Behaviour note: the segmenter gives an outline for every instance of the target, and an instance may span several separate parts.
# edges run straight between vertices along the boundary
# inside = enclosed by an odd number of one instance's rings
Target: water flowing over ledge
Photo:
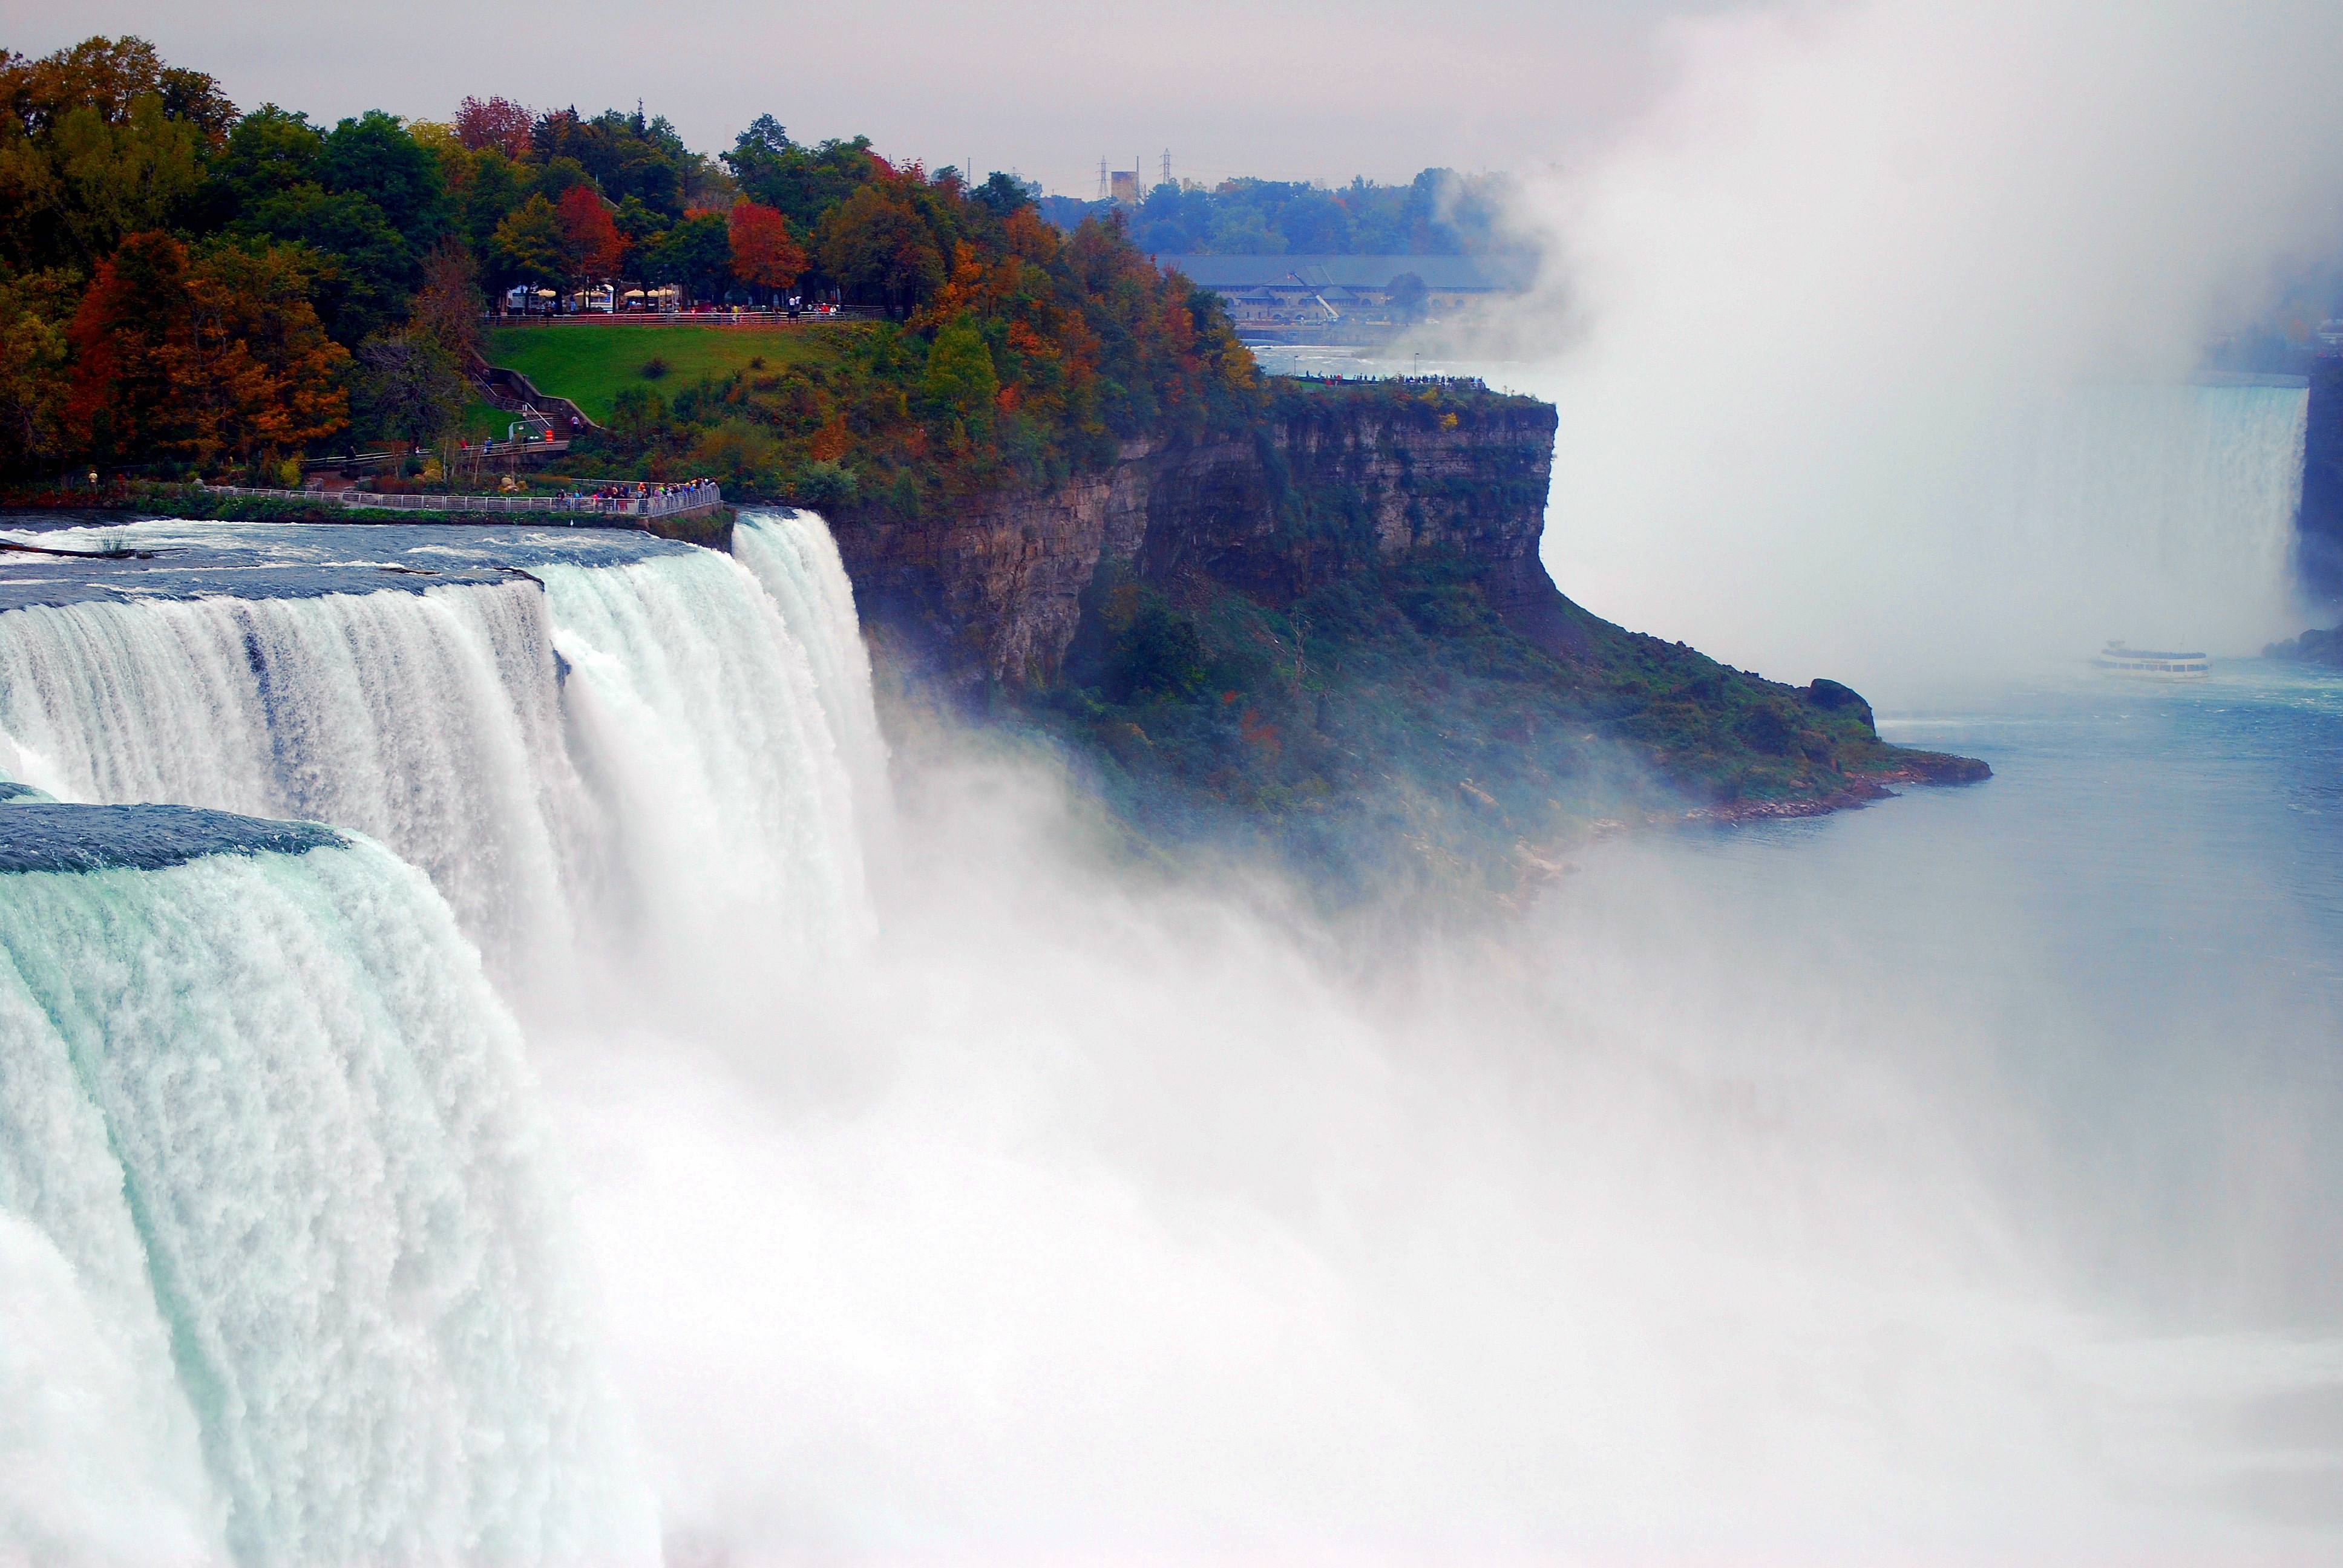
[[[218,854],[298,854],[313,849],[345,846],[347,839],[330,829],[311,823],[261,821],[216,811],[165,805],[100,807],[58,805],[22,798],[15,786],[0,786],[0,799],[11,807],[0,828],[0,874],[32,871],[92,871],[112,868],[159,869]]]
[[[0,864],[31,866],[125,829],[164,869],[17,869],[0,877],[0,1030],[8,1093],[0,1096],[0,1292],[9,1324],[0,1352],[0,1525],[35,1559],[119,1562],[657,1561],[655,1516],[593,1348],[585,1296],[518,1030],[430,885],[377,848],[318,830],[161,808],[0,807]]]
[[[648,536],[608,532],[151,523],[60,534],[78,546],[134,543],[156,554],[141,562],[6,561],[0,570],[0,772],[74,801],[173,801],[255,816],[321,821],[368,835],[427,873],[499,973],[545,975],[571,970],[586,950],[690,966],[743,951],[745,931],[769,954],[812,955],[869,929],[857,799],[883,800],[883,764],[850,587],[818,518],[764,514],[743,519],[744,561]]]
[[[605,1378],[559,1179],[513,1016],[490,982],[575,984],[615,954],[653,1008],[670,1006],[728,966],[799,965],[869,933],[863,824],[885,814],[885,763],[850,587],[820,519],[786,513],[742,520],[743,559],[639,535],[159,524],[65,531],[76,546],[135,542],[151,559],[0,562],[0,1552],[95,1562],[657,1561],[658,1519]]]

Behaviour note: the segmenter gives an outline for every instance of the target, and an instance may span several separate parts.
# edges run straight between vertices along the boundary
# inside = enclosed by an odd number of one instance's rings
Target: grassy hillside
[[[699,381],[834,359],[849,337],[868,330],[856,323],[772,328],[747,328],[701,325],[660,326],[577,325],[500,327],[487,333],[486,355],[491,364],[520,372],[545,394],[571,399],[598,422],[610,420],[618,393],[628,387],[650,387],[669,394]],[[647,377],[643,370],[655,360],[667,367],[659,376]]]

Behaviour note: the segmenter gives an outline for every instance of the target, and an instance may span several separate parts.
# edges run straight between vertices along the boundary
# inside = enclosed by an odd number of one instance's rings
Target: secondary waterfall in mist
[[[1994,556],[2012,569],[2046,571],[2052,582],[2077,587],[2081,608],[2110,624],[2076,628],[2074,636],[2125,636],[2139,646],[2183,641],[2227,654],[2248,654],[2291,624],[2293,550],[2302,483],[2308,393],[2298,380],[2237,377],[2227,385],[2087,387],[2050,404],[2035,424],[2010,441],[2002,467],[1986,472],[1976,515]]]
[[[106,532],[201,550],[225,539],[270,561],[328,538],[347,559],[518,563],[534,578],[415,586],[415,577],[369,579],[377,591],[239,594],[230,574],[181,596],[37,603],[0,614],[0,770],[69,800],[184,802],[259,816],[317,819],[368,834],[429,875],[501,973],[558,968],[581,940],[704,965],[751,943],[769,956],[818,951],[868,927],[857,796],[883,810],[883,764],[849,585],[819,518],[750,513],[738,528],[745,560],[634,536],[478,530],[417,544],[418,530],[214,528],[162,523]]]
[[[2300,630],[2292,567],[2308,404],[2305,386],[2238,377],[2229,384],[2102,384],[1979,390],[1959,380],[1831,378],[1793,357],[1775,400],[1751,404],[1744,378],[1681,376],[1666,356],[1625,363],[1618,345],[1537,385],[1562,407],[1544,558],[1560,586],[1598,613],[1629,626],[1662,628],[1717,657],[1779,678],[1844,678],[1890,706],[1928,691],[2073,668],[2113,637],[2144,647],[2182,642],[2220,657],[2250,656],[2273,638]]]
[[[45,1562],[656,1562],[657,1523],[598,1365],[518,1030],[429,882],[376,847],[327,833],[166,809],[0,804],[0,1553]]]

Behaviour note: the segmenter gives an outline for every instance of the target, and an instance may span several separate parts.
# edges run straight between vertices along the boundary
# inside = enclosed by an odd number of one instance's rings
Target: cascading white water
[[[679,1001],[695,979],[784,965],[849,944],[870,928],[860,822],[885,811],[885,764],[850,587],[819,518],[785,513],[744,520],[747,559],[629,538],[139,525],[106,533],[207,555],[172,572],[99,582],[20,570],[0,619],[0,770],[71,801],[158,800],[329,822],[380,839],[160,865],[0,869],[0,1561],[643,1561],[657,1556],[657,1530],[580,1329],[566,1227],[543,1171],[517,1031],[460,926],[508,978],[586,976],[615,954]],[[103,846],[138,838],[141,807],[112,807]],[[378,578],[383,553],[440,581]],[[483,571],[518,555],[530,578]]]
[[[322,538],[349,558],[525,562],[537,580],[469,581],[265,598],[204,586],[200,597],[68,600],[0,612],[0,776],[18,777],[67,800],[172,800],[256,815],[315,819],[369,834],[429,873],[501,974],[563,973],[578,950],[658,952],[700,971],[753,945],[767,961],[854,937],[868,927],[857,798],[884,815],[884,767],[850,588],[818,518],[759,515],[744,526],[756,571],[724,555],[624,536],[470,531],[416,540],[414,531],[141,525],[103,533],[163,548],[219,548],[223,539],[259,558],[317,561]]]
[[[870,704],[867,671],[859,697],[843,701],[822,691],[822,673],[769,593],[734,558],[697,551],[621,568],[539,567],[561,653],[569,668],[566,696],[579,768],[597,799],[607,802],[619,937],[694,973],[741,962],[795,961],[861,937],[870,925],[854,789],[830,713]]]
[[[810,659],[819,695],[860,799],[867,804],[865,829],[882,826],[889,792],[886,749],[876,718],[869,650],[862,640],[850,581],[830,532],[820,518],[806,510],[744,512],[733,533],[733,552],[772,597],[792,638]]]
[[[186,803],[255,816],[327,821],[369,834],[427,872],[474,938],[502,960],[541,958],[567,948],[587,807],[562,739],[550,625],[537,585],[519,579],[508,584],[286,598],[213,598],[36,606],[0,616],[0,770],[72,801]]]
[[[599,1367],[518,1029],[426,878],[373,845],[324,840],[302,852],[206,844],[183,863],[73,869],[60,859],[0,872],[0,1560],[143,1563],[656,1562],[656,1519]],[[0,806],[0,851],[19,825],[108,816],[89,837],[98,846],[168,843],[185,812],[54,806]]]

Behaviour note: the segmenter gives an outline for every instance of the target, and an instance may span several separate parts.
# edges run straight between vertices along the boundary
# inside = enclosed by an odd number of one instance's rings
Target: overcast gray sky
[[[179,0],[0,0],[0,45],[42,54],[98,31],[150,37],[171,61],[213,73],[241,106],[271,100],[329,119],[377,106],[411,117],[446,118],[463,95],[503,93],[532,105],[633,106],[669,115],[696,148],[719,151],[757,113],[775,113],[799,140],[864,133],[890,156],[1017,170],[1057,191],[1090,195],[1102,155],[1121,167],[1141,154],[1151,176],[1165,148],[1184,177],[1401,178],[1429,164],[1526,171],[1548,166],[1643,100],[1659,74],[1669,17],[1722,8],[1725,0],[1474,0],[1435,5],[1418,0],[1192,0],[1177,6],[1034,0],[1012,8],[899,0],[823,7],[725,0],[664,5],[581,0],[558,6],[436,0],[367,5],[285,0],[197,5]]]

